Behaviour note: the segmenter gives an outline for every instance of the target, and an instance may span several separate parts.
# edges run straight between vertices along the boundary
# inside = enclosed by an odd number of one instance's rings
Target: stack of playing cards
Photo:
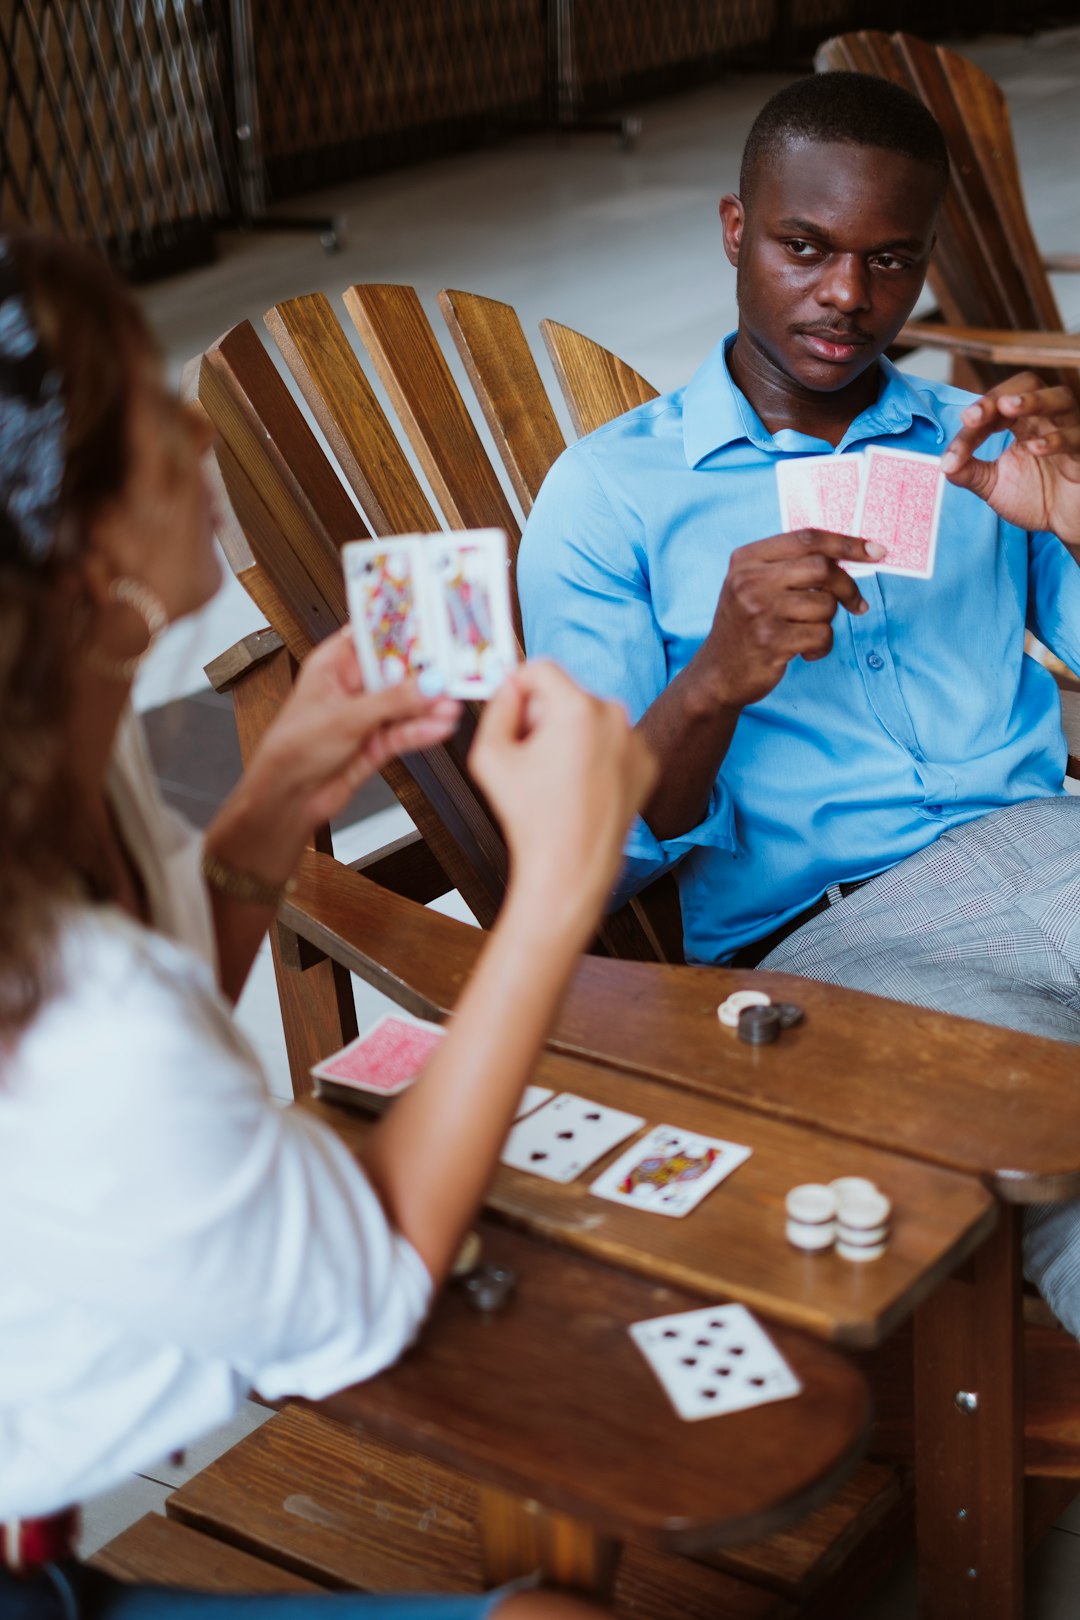
[[[783,531],[813,528],[873,540],[886,547],[885,556],[875,563],[844,563],[851,574],[890,573],[925,580],[933,575],[944,479],[939,458],[872,445],[864,452],[839,455],[819,455],[778,461],[776,469]]]
[[[317,1082],[317,1092],[334,1100],[351,1101],[350,1091],[392,1097],[412,1084],[427,1059],[446,1033],[443,1026],[397,1014],[391,1014],[379,1018],[352,1042],[312,1067],[311,1072]],[[550,1088],[528,1084],[523,1091],[514,1119],[522,1119],[548,1101],[554,1094]]]
[[[408,536],[347,544],[342,549],[349,609],[361,667],[368,690],[377,690],[426,673],[451,696],[466,699],[489,698],[518,659],[510,606],[506,535],[499,529]]]
[[[408,1087],[445,1033],[443,1026],[399,1015],[388,1015],[378,1019],[373,1025],[339,1051],[312,1067],[319,1094],[334,1097],[338,1088],[392,1097]]]
[[[799,1395],[802,1389],[798,1379],[755,1319],[741,1305],[727,1305],[651,1319],[630,1325],[630,1334],[652,1368],[680,1418],[693,1421]]]

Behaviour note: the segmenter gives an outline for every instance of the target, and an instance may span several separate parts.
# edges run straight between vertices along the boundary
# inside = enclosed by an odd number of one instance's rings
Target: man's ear
[[[737,267],[745,216],[744,208],[739,196],[729,193],[722,198],[719,205],[719,212],[722,225],[725,252],[731,264]]]

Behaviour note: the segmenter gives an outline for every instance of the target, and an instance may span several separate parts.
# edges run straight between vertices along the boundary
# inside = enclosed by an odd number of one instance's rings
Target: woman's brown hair
[[[58,900],[74,888],[81,842],[80,805],[68,782],[66,753],[80,633],[78,594],[65,586],[65,565],[78,553],[87,524],[101,504],[122,490],[128,471],[128,415],[136,358],[153,343],[135,298],[95,253],[56,239],[29,233],[1,238],[46,365],[58,380],[63,407],[63,469],[53,528],[42,551],[30,557],[9,546],[0,547],[0,1040],[12,1037],[31,1019],[46,992]],[[5,433],[5,402],[0,397],[0,438]]]

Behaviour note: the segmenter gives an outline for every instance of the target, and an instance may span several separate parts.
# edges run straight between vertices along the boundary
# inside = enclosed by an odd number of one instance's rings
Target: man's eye
[[[790,239],[786,244],[790,252],[796,257],[806,259],[816,255],[818,250],[813,244],[803,239]]]
[[[880,268],[890,272],[902,271],[908,268],[908,261],[887,254],[877,256],[873,262]]]

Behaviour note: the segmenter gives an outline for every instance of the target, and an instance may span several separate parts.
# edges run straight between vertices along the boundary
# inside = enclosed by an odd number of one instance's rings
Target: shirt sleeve
[[[1080,674],[1080,567],[1068,548],[1054,535],[1045,531],[1031,534],[1029,550],[1029,597],[1028,628],[1076,673]]]
[[[648,577],[648,563],[639,524],[629,511],[617,511],[596,462],[589,439],[567,450],[551,468],[531,513],[521,542],[517,576],[528,655],[552,658],[597,696],[623,701],[635,725],[669,683],[666,650],[653,609]],[[658,840],[640,817],[632,828],[626,845],[624,870],[614,896],[615,903],[622,902],[697,846],[735,848],[733,803],[721,776],[717,778],[703,822],[674,839]]]
[[[390,1226],[376,1193],[348,1151],[319,1121],[270,1100],[255,1060],[202,966],[167,942],[157,941],[157,958],[60,1000],[31,1043],[33,1117],[42,1122],[38,1153],[24,1134],[22,1162],[5,1170],[25,1179],[19,1190],[30,1265],[67,1297],[86,1302],[115,1322],[186,1353],[225,1362],[268,1399],[291,1393],[316,1398],[381,1371],[411,1342],[431,1303],[432,1281],[414,1248]],[[172,953],[163,972],[160,953]]]

